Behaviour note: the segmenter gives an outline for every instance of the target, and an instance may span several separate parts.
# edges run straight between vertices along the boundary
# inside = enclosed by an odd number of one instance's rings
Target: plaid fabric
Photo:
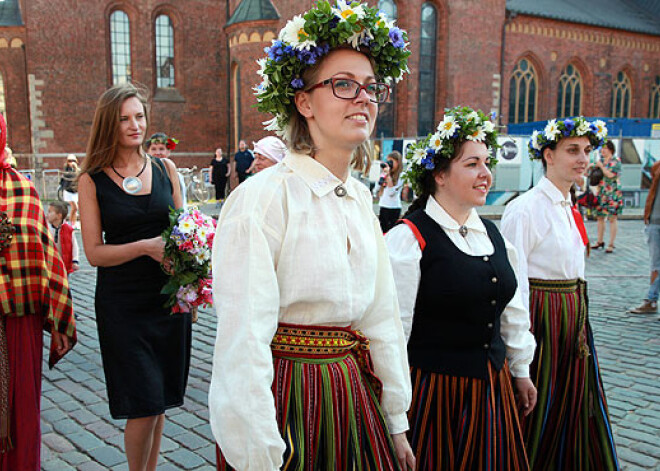
[[[0,212],[6,212],[16,231],[11,245],[0,253],[0,315],[16,317],[34,314],[45,317],[45,327],[50,331],[53,327],[59,332],[67,335],[74,344],[76,340],[76,331],[71,298],[66,272],[48,228],[45,216],[37,192],[30,182],[19,173],[11,168],[0,168]],[[51,350],[48,367],[52,367],[60,358]]]

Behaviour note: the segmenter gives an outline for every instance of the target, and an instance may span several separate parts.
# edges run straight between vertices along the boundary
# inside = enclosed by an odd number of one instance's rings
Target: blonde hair
[[[289,149],[296,152],[313,156],[317,150],[310,134],[306,118],[301,115],[294,103],[291,117],[288,124],[288,128],[285,136]],[[355,149],[351,163],[351,167],[363,173],[367,173],[371,165],[373,153],[373,146],[369,141],[365,141]],[[320,66],[329,55],[326,55],[323,59],[318,62],[304,71],[301,78],[305,84],[313,84],[317,82]],[[374,60],[367,52],[357,51],[362,53],[368,58],[373,70],[377,68]],[[349,46],[341,46],[332,50],[331,53],[339,49],[346,49],[354,51],[356,50]]]
[[[147,128],[149,124],[148,105],[145,92],[143,88],[130,83],[123,83],[115,85],[104,92],[98,100],[86,152],[86,156],[82,164],[81,173],[96,173],[112,164],[116,156],[118,146],[120,109],[125,100],[135,97],[143,104]],[[137,151],[144,156],[142,146],[137,146]]]

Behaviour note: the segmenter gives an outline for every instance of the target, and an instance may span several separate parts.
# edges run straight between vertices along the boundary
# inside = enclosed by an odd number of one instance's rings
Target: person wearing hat
[[[51,332],[51,347],[48,365],[50,369],[76,344],[76,325],[66,271],[50,233],[40,199],[34,186],[8,163],[4,152],[7,133],[4,117],[0,113],[0,264],[3,268],[0,272],[0,471],[38,471],[40,467],[41,436],[40,413],[43,337],[43,330]]]
[[[66,162],[64,167],[61,181],[61,185],[63,190],[63,201],[67,203],[71,206],[70,221],[72,227],[76,229],[81,228],[77,221],[78,207],[78,193],[77,180],[80,169],[79,168],[77,158],[75,154],[68,154]]]
[[[542,132],[534,131],[528,146],[531,158],[541,160],[546,174],[537,185],[507,205],[501,221],[502,234],[517,248],[519,262],[518,271],[523,300],[529,308],[532,330],[537,343],[536,355],[531,365],[531,378],[538,389],[537,405],[533,412],[521,420],[530,464],[534,470],[559,469],[565,470],[602,469],[612,470],[619,468],[602,380],[588,313],[587,285],[585,279],[585,251],[589,243],[582,217],[573,204],[571,196],[573,185],[581,180],[589,164],[589,153],[603,146],[607,135],[605,123],[599,120],[591,122],[582,117],[549,120]]]
[[[255,174],[282,161],[286,152],[286,145],[278,138],[274,136],[267,136],[252,145],[255,147],[253,148],[254,160],[248,172]]]
[[[145,143],[145,147],[147,154],[160,159],[169,159],[171,153],[179,142],[177,139],[170,137],[164,133],[158,132],[151,135],[151,136]],[[181,195],[182,199],[183,209],[187,209],[187,198],[185,182],[184,176],[177,172]]]
[[[313,9],[288,21],[259,64],[263,82],[257,88],[257,109],[274,115],[265,128],[285,136],[288,149],[281,163],[248,179],[229,195],[219,216],[212,256],[214,272],[230,275],[214,277],[214,303],[218,321],[209,398],[210,425],[219,446],[218,468],[245,470],[315,469],[334,470],[364,469],[391,470],[414,468],[414,457],[406,438],[411,391],[405,342],[387,250],[368,188],[350,175],[351,164],[364,168],[369,156],[363,152],[376,123],[378,105],[387,101],[390,87],[407,69],[407,35],[383,14],[364,3],[339,1],[335,6],[321,0]]]
[[[515,248],[502,237],[495,224],[478,216],[476,207],[484,205],[492,182],[491,169],[495,162],[490,153],[497,147],[497,133],[493,123],[481,112],[468,107],[457,107],[447,111],[436,132],[410,147],[407,153],[408,169],[404,176],[412,185],[418,197],[411,205],[403,220],[385,235],[394,273],[402,319],[406,335],[413,392],[412,406],[408,413],[411,428],[408,433],[420,470],[480,469],[499,470],[529,470],[514,393],[518,396],[522,414],[529,414],[536,403],[536,390],[529,377],[529,366],[534,354],[535,342],[530,330],[529,315],[522,302],[516,275],[517,261]]]

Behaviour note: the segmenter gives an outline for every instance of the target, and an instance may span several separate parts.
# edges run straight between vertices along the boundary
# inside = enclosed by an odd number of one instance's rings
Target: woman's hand
[[[600,159],[595,162],[595,164],[596,166],[602,169],[603,169],[603,163]]]
[[[156,261],[160,263],[163,261],[164,254],[165,242],[161,236],[157,236],[149,239],[143,239],[143,244],[144,254],[150,257]]]
[[[409,444],[405,433],[400,433],[391,435],[398,461],[403,471],[414,470],[416,469],[416,461],[412,450]]]
[[[56,352],[60,357],[65,355],[72,347],[71,343],[69,339],[66,335],[59,332],[55,330],[55,326],[51,330],[51,341],[54,343]]]
[[[530,378],[514,378],[515,384],[518,407],[522,410],[524,416],[529,415],[535,407],[537,399],[537,391]]]

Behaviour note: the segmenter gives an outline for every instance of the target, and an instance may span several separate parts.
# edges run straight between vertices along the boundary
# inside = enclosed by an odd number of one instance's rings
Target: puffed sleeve
[[[397,292],[400,311],[400,315],[405,337],[407,342],[410,336],[412,328],[415,304],[421,276],[420,262],[422,254],[418,241],[410,228],[404,224],[399,224],[390,230],[385,237]]]
[[[504,310],[501,317],[501,326],[500,333],[506,348],[506,356],[512,376],[518,378],[529,378],[529,366],[533,360],[536,342],[531,331],[530,315],[523,302],[519,284],[513,297]],[[505,239],[505,243],[508,260],[513,269],[518,280],[518,259],[515,247]]]
[[[262,211],[259,207],[263,200],[247,192],[236,191],[227,201],[220,216],[214,243],[212,260],[214,277],[213,284],[214,305],[218,320],[209,397],[210,424],[214,435],[227,461],[233,468],[246,471],[280,470],[285,445],[277,426],[274,400],[271,390],[274,372],[270,344],[277,328],[279,309],[279,290],[276,275],[276,265],[280,242],[278,231],[268,224],[263,214],[277,215],[277,209]]]
[[[404,433],[409,427],[406,413],[410,406],[412,394],[406,344],[400,317],[394,282],[386,245],[379,223],[372,212],[373,228],[377,250],[377,269],[374,301],[360,321],[354,324],[354,328],[362,331],[369,339],[375,373],[383,383],[383,391],[381,404],[390,434]]]
[[[502,216],[500,229],[503,236],[515,247],[518,260],[517,267],[512,265],[516,271],[519,288],[523,305],[525,310],[529,311],[529,289],[528,266],[527,260],[534,244],[533,230],[530,215],[527,211],[523,210],[516,206],[507,206]]]

